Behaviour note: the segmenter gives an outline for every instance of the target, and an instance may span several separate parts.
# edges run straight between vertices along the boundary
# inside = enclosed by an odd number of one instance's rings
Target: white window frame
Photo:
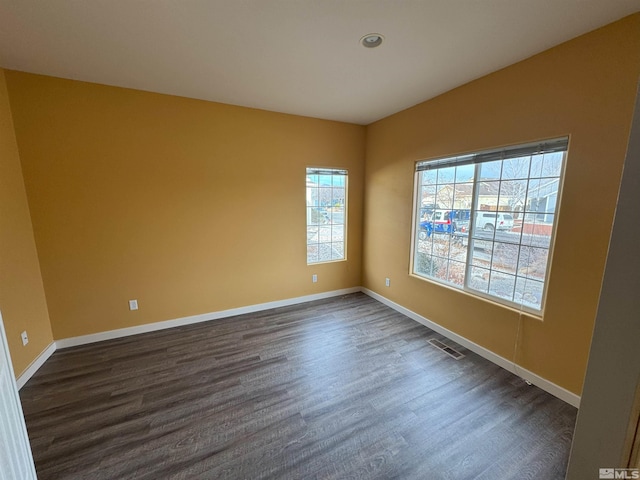
[[[347,169],[312,167],[306,167],[306,200],[307,264],[314,265],[324,263],[347,261],[347,232],[348,210],[348,173]],[[330,177],[330,186],[326,183]]]
[[[508,307],[517,309],[542,318],[545,306],[562,191],[562,187],[567,160],[569,137],[555,139],[489,150],[463,155],[416,162],[414,187],[410,263],[410,275],[423,280],[445,285]],[[529,170],[526,177],[526,201],[530,200],[529,193],[533,180],[542,183],[542,179],[553,179],[557,184],[557,197],[553,211],[543,214],[552,217],[551,228],[548,246],[534,244],[532,238],[536,235],[520,233],[519,241],[505,241],[495,236],[495,229],[491,238],[484,239],[485,234],[480,232],[477,226],[477,214],[482,212],[479,203],[479,185],[490,183],[479,178],[481,164],[489,162],[502,162],[499,179],[495,181],[501,190],[503,182],[518,183],[510,177],[503,177],[503,169],[509,160],[548,154],[563,153],[558,175],[535,175]],[[464,263],[464,277],[461,284],[434,276],[433,262],[436,257],[435,246],[428,254],[417,250],[425,247],[420,242],[425,236],[421,223],[425,210],[435,211],[440,209],[436,201],[440,195],[437,183],[434,190],[434,202],[425,209],[423,188],[428,186],[421,181],[424,170],[435,170],[468,165],[474,172],[472,184],[473,191],[468,209],[455,206],[455,197],[445,210],[469,210],[468,228],[463,235],[446,225],[436,225],[441,222],[430,221],[430,235],[439,235],[441,239],[448,237],[452,241],[458,241],[466,235],[467,247],[464,261],[451,255],[451,243],[447,251],[447,257],[437,257],[446,262],[447,268],[447,278],[450,278],[451,265],[457,261],[460,269]],[[473,268],[485,269],[495,276],[514,277],[513,298],[510,300],[491,293],[471,286]],[[530,278],[528,273],[521,274],[519,270],[521,255],[525,250],[529,252],[547,250],[546,263],[543,280]],[[492,270],[495,248],[501,245],[518,246],[514,273]],[[491,242],[490,268],[479,268],[473,253],[476,244]],[[542,283],[542,292],[539,298],[535,295],[536,303],[528,303],[526,287],[518,292],[518,280],[537,284]],[[418,255],[428,259],[432,274],[416,271]],[[500,198],[498,193],[496,200],[496,210],[488,210],[489,213],[512,213],[500,210]],[[536,214],[540,211],[531,212],[529,205],[523,205],[522,219],[527,215]],[[461,184],[469,185],[469,180],[458,183],[456,179],[451,183],[454,193]],[[446,181],[440,185],[450,185]],[[521,292],[520,298],[515,296]]]

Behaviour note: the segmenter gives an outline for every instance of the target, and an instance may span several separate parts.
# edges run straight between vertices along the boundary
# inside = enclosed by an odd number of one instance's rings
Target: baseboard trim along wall
[[[22,387],[57,349],[61,349],[150,332],[251,313],[354,293],[361,292],[474,352],[486,359],[546,391],[560,399],[578,408],[580,404],[580,396],[565,389],[497,354],[384,297],[376,292],[363,287],[354,287],[258,304],[174,319],[148,324],[58,340],[54,342],[45,349],[17,379],[18,389]]]
[[[369,289],[362,287],[362,292],[410,318],[459,344],[499,366],[533,384],[571,405],[579,408],[581,397],[524,368],[505,358],[451,331],[428,319],[404,307]]]
[[[42,352],[16,380],[18,389],[21,389],[56,350],[93,343],[171,328],[250,313],[297,304],[354,293],[362,291],[360,286],[348,288],[264,303],[220,311],[207,313],[148,324],[75,337],[61,339],[53,342]]]
[[[43,350],[40,354],[24,371],[17,379],[16,381],[18,389],[21,389],[27,382],[42,366],[51,356],[55,352],[57,348],[56,342],[53,342]]]
[[[58,340],[56,342],[57,348],[61,349],[118,338],[198,323],[277,308],[354,293],[362,291],[360,287],[349,288],[275,301],[214,312],[185,317],[103,332]]]

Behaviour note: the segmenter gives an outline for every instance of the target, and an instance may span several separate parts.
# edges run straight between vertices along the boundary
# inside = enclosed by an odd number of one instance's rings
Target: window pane
[[[483,267],[489,267],[491,263],[493,242],[489,241],[475,240],[475,238],[472,242],[473,249],[472,253],[471,262],[472,265]]]
[[[524,246],[532,246],[550,249],[551,236],[541,234],[543,228],[549,227],[542,225],[538,225],[534,222],[527,222],[523,224],[523,231],[521,243]]]
[[[317,243],[318,241],[318,227],[308,226],[307,229],[307,244]]]
[[[336,226],[334,225],[331,230],[331,242],[343,242],[344,240],[344,227],[345,226],[341,225]]]
[[[530,161],[530,157],[528,156],[526,157],[522,157],[504,160],[503,164],[502,173],[502,179],[527,179],[529,176]]]
[[[422,172],[422,181],[421,183],[425,185],[433,185],[437,183],[437,170],[428,170]]]
[[[318,193],[319,199],[318,204],[322,207],[327,207],[332,205],[332,188],[328,188],[322,187],[318,189]]]
[[[310,263],[314,263],[318,261],[318,246],[316,245],[307,245],[307,262]]]
[[[510,275],[500,272],[492,271],[491,273],[489,285],[489,294],[509,301],[513,300],[514,291],[516,279],[515,275]]]
[[[521,240],[521,232],[519,227],[513,217],[514,213],[512,212],[498,213],[497,220],[497,227],[494,236],[494,240],[500,242],[504,243],[519,244]]]
[[[318,241],[321,243],[330,242],[331,240],[331,227],[330,225],[328,226],[322,226],[318,227]]]
[[[417,250],[431,252],[431,245],[433,241],[432,230],[432,225],[431,221],[427,220],[421,220],[417,227],[417,231],[418,243],[416,244]],[[429,246],[427,250],[424,249],[428,242]]]
[[[443,258],[435,256],[431,257],[432,269],[432,276],[443,281],[447,281],[447,275],[448,261]]]
[[[536,213],[554,213],[556,208],[559,185],[559,179],[555,178],[548,178],[539,180],[533,181],[529,189],[526,202],[526,211]]]
[[[431,214],[436,207],[436,194],[437,190],[435,185],[423,185],[421,188],[421,200],[420,204],[421,210],[421,214]]]
[[[331,175],[321,174],[322,175],[318,175],[318,184],[321,186],[331,186],[332,184],[332,177]]]
[[[533,214],[529,213],[525,215],[525,219],[522,226],[522,244],[526,245],[549,248],[551,243],[551,237],[553,230],[553,224],[555,220],[555,215],[551,214]]]
[[[343,207],[333,207],[331,210],[330,215],[330,219],[332,224],[337,225],[343,225],[345,222],[345,211]]]
[[[509,180],[500,182],[500,190],[499,194],[500,198],[500,205],[508,207],[509,208],[500,210],[505,210],[513,211],[518,207],[522,209],[525,204],[527,196],[527,190],[528,180]]]
[[[448,258],[450,251],[450,235],[436,234],[433,235],[433,254],[444,258]]]
[[[474,225],[475,227],[474,238],[478,238],[484,240],[493,240],[496,224],[498,220],[498,216],[496,212],[482,210],[473,212],[474,214]]]
[[[498,199],[500,187],[500,181],[483,181],[478,185],[477,192],[478,197],[477,200],[477,206],[479,210],[490,211],[496,211],[498,208]]]
[[[522,246],[520,249],[520,253],[517,271],[517,275],[541,281],[545,281],[549,249],[541,248]]]
[[[332,258],[332,247],[331,243],[320,243],[318,246],[318,261],[321,262],[326,261],[330,261]]]
[[[323,224],[327,222],[326,212],[321,209],[317,207],[311,207],[307,209],[308,214],[307,215],[307,221],[308,225],[319,225]]]
[[[450,252],[450,258],[457,261],[466,262],[467,258],[467,242],[465,242],[466,238],[457,234],[455,234],[450,236],[451,245]]]
[[[490,270],[477,267],[471,267],[471,277],[469,280],[469,287],[480,292],[487,293],[489,284]]]
[[[319,198],[317,186],[316,184],[312,185],[311,186],[308,182],[307,187],[307,206],[318,206],[319,204]]]
[[[539,178],[542,176],[543,160],[544,155],[535,155],[531,157],[531,169],[530,178]]]
[[[344,243],[342,242],[334,242],[331,244],[332,248],[332,258],[333,260],[340,259],[344,258]]]
[[[463,209],[470,210],[472,205],[473,189],[473,183],[455,183],[454,202],[454,209]],[[468,215],[467,218],[468,221]]]
[[[543,295],[543,282],[533,280],[517,276],[514,297],[514,301],[525,306],[535,309],[540,309]]]
[[[440,183],[437,187],[436,206],[439,209],[451,209],[453,206],[454,188],[454,184],[450,184],[440,185]]]
[[[339,187],[334,187],[332,190],[332,200],[330,206],[335,207],[344,207],[345,203],[346,193],[346,189]]]
[[[443,168],[437,169],[437,183],[440,184],[449,183],[453,183],[455,180],[456,167],[447,167]]]
[[[461,262],[450,261],[449,263],[447,280],[451,283],[461,286],[465,285],[464,284],[466,264]]]
[[[475,165],[465,165],[456,167],[456,175],[455,182],[459,184],[465,182],[473,182],[475,175]]]
[[[518,265],[519,246],[512,244],[496,242],[493,248],[493,253],[491,263],[492,270],[508,273],[515,275]]]
[[[433,272],[433,265],[431,259],[431,255],[423,252],[417,252],[414,259],[414,273],[428,277],[432,276]]]
[[[499,161],[488,162],[480,164],[479,168],[480,168],[479,178],[482,180],[499,179],[501,176],[502,165],[502,161],[498,160]]]
[[[559,152],[548,154],[543,155],[542,177],[559,177],[561,172],[562,162],[563,158],[563,154]]]

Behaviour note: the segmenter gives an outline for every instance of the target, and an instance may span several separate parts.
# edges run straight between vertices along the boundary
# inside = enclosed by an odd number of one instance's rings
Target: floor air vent
[[[429,343],[446,353],[452,357],[457,360],[465,356],[463,354],[448,346],[440,341],[435,339],[430,339]]]

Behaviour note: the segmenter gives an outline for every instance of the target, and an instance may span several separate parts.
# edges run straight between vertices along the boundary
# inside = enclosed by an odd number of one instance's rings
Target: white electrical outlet
[[[313,274],[312,277],[312,281],[313,283],[317,283],[317,274]]]
[[[26,331],[24,331],[21,333],[21,337],[23,346],[25,346],[27,345],[29,340],[28,341],[28,336]]]
[[[129,309],[133,311],[138,309],[138,303],[137,299],[133,299],[135,300],[129,300]]]
[[[386,287],[390,287],[390,280],[389,278],[385,278],[385,285]]]

